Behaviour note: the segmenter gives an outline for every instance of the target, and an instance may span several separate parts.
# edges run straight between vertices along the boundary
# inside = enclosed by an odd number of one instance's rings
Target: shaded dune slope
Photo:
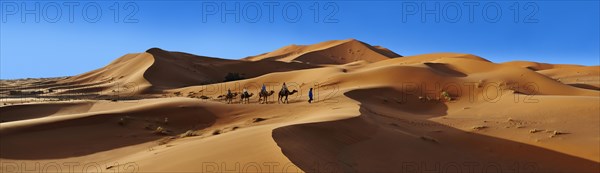
[[[174,101],[161,101],[156,103],[141,103],[121,109],[75,114],[39,118],[3,123],[0,129],[0,135],[2,139],[0,147],[3,151],[1,157],[7,159],[55,159],[82,156],[157,140],[164,137],[150,133],[160,126],[168,129],[174,134],[180,134],[190,129],[202,129],[210,126],[217,120],[216,116],[209,112],[200,105],[188,102]],[[125,126],[119,126],[120,119],[124,119]],[[164,124],[164,118],[168,118],[168,124]],[[132,103],[121,103],[125,105]]]
[[[507,171],[513,169],[522,171],[561,172],[596,172],[600,167],[599,163],[526,144],[498,138],[465,132],[447,125],[427,120],[426,117],[416,117],[404,114],[405,109],[394,107],[383,107],[370,99],[373,94],[401,95],[400,91],[390,88],[374,88],[349,91],[345,95],[360,102],[360,116],[342,120],[293,125],[275,129],[272,135],[284,154],[295,164],[307,172],[376,172],[394,170],[405,172],[410,171],[421,171],[434,169],[446,172],[463,172],[467,170],[485,171],[494,170]],[[445,106],[438,104],[428,116],[443,116],[447,113]],[[381,112],[395,112],[391,116]],[[463,165],[469,163],[473,165]]]

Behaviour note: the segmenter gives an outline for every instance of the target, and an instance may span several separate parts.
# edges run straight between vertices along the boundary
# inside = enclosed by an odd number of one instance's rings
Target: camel
[[[231,92],[233,93],[218,96],[217,98],[225,98],[228,104],[232,103],[233,99],[239,94],[235,92]]]
[[[243,105],[244,101],[245,103],[249,103],[250,96],[251,98],[253,95],[253,93],[243,93],[239,96],[241,97],[241,101],[240,101]]]
[[[259,101],[261,104],[264,103],[268,104],[268,97],[272,95],[273,93],[274,95],[274,91],[272,90],[269,92],[265,92],[267,91],[261,92],[259,94]],[[264,97],[264,100],[262,100],[263,99]],[[261,103],[261,99],[262,101]]]
[[[296,90],[294,90],[290,92],[289,90],[283,90],[283,89],[279,92],[278,103],[284,102],[282,103],[288,103],[288,96],[291,95],[292,95],[298,91]],[[282,98],[285,98],[285,100],[282,100]]]

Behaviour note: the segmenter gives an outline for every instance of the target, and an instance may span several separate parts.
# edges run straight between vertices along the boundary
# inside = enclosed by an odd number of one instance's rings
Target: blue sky
[[[446,1],[346,1],[342,2],[328,1],[167,1],[71,1],[67,3],[59,1],[3,1],[1,5],[0,40],[0,79],[67,76],[80,74],[103,66],[126,53],[142,52],[153,47],[208,56],[236,59],[271,51],[288,44],[312,44],[327,40],[355,38],[373,45],[382,45],[404,56],[436,52],[458,52],[475,54],[495,62],[518,60],[587,65],[599,65],[600,29],[599,1],[484,1],[480,2]]]

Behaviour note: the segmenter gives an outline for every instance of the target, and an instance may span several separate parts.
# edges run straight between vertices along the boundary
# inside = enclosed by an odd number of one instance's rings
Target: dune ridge
[[[311,45],[290,45],[271,52],[255,56],[247,57],[241,60],[256,61],[279,61],[288,62],[297,61],[305,63],[318,64],[344,64],[361,60],[369,62],[374,62],[384,60],[391,58],[402,57],[401,55],[397,54],[390,50],[379,46],[372,46],[366,43],[353,39],[349,39],[347,40],[335,40],[323,42]]]

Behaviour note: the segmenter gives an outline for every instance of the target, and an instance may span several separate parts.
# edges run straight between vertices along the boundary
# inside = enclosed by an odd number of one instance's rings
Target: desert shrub
[[[448,92],[444,91],[442,91],[440,95],[441,95],[441,98],[445,101],[451,101],[452,99],[449,94]]]
[[[178,92],[175,92],[174,95],[180,97],[178,96],[182,96],[182,94],[179,90]]]
[[[215,131],[214,130],[212,134],[214,135],[218,135],[222,133],[221,132],[220,130],[216,130]]]
[[[255,123],[261,122],[267,120],[266,118],[262,118],[258,117],[260,118],[254,118],[253,117],[252,122]]]
[[[233,81],[245,79],[242,74],[235,72],[229,72],[225,77],[225,78],[224,82]]]
[[[156,128],[153,133],[155,134],[162,135],[168,135],[170,132],[166,129],[162,127],[161,128],[160,126]]]
[[[199,97],[202,99],[209,99],[210,97],[203,95]]]
[[[14,91],[9,91],[9,95],[21,95],[24,93],[21,91],[16,91],[12,90]]]
[[[480,130],[488,128],[489,127],[485,126],[481,125],[482,126],[475,126],[471,128],[475,130]]]
[[[550,132],[553,134],[549,137],[554,137],[559,135],[570,134],[566,132],[562,132],[560,131],[555,130]]]
[[[187,97],[194,98],[194,96],[197,94],[194,92],[188,92]]]
[[[195,131],[191,130],[189,130],[187,131],[180,136],[183,137],[181,138],[186,137],[198,136],[198,135]]]

